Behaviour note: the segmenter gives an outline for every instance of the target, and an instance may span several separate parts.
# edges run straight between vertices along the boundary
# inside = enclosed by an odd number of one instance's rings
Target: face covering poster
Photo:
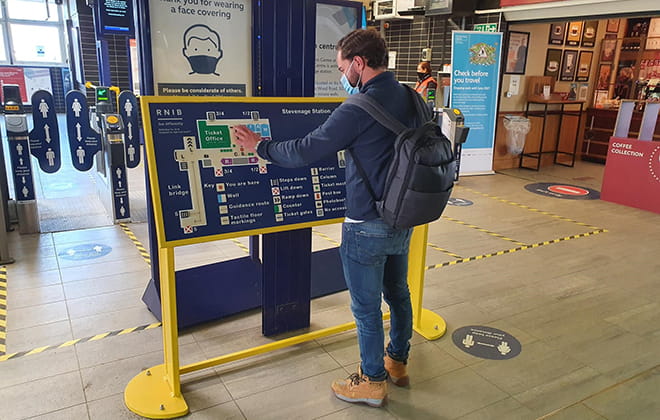
[[[337,5],[318,3],[316,11],[316,33],[315,66],[315,97],[344,97],[348,95],[340,82],[341,74],[337,71],[336,58],[337,54],[336,45],[338,41],[353,30],[357,28],[358,12],[356,8]]]
[[[149,7],[153,61],[154,90],[157,95],[182,96],[248,96],[252,94],[251,85],[251,0],[183,0],[179,2],[160,0],[149,0]]]

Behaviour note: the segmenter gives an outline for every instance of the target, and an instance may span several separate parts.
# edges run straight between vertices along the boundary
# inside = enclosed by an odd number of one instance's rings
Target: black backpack
[[[407,86],[406,87],[415,105],[418,122],[418,127],[408,128],[386,111],[377,101],[365,94],[358,94],[348,97],[345,102],[359,107],[367,112],[379,123],[396,134],[393,157],[389,165],[382,198],[378,199],[356,155],[352,154],[358,171],[376,204],[377,210],[382,219],[390,226],[397,229],[404,229],[434,221],[440,217],[447,203],[453,187],[455,171],[455,159],[450,141],[443,135],[432,111],[417,92]]]

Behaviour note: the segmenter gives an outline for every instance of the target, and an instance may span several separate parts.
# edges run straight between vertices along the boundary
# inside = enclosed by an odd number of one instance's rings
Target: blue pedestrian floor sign
[[[126,168],[122,165],[113,165],[111,168],[112,182],[112,186],[114,205],[115,219],[118,220],[126,219],[130,217],[130,211],[128,199],[128,189],[126,175]]]
[[[66,112],[67,129],[69,140],[69,144],[73,166],[80,171],[88,171],[93,165],[93,157],[101,148],[100,133],[91,128],[89,110],[85,95],[79,91],[71,91],[67,93],[65,102]]]
[[[138,118],[138,113],[137,100],[134,94],[129,91],[122,91],[119,96],[119,111],[123,121],[125,129],[125,134],[124,138],[126,162],[127,168],[134,168],[140,163],[140,136]]]
[[[37,158],[41,170],[47,173],[53,173],[58,171],[61,166],[61,156],[59,131],[53,96],[48,92],[44,90],[39,90],[31,96],[33,124],[34,128],[29,134],[31,154]]]
[[[34,190],[31,160],[28,141],[27,137],[21,137],[15,138],[10,137],[8,142],[13,171],[13,176],[16,201],[28,201],[36,199]]]

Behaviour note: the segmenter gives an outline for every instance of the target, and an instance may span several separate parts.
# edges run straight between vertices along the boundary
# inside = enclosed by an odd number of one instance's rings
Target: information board
[[[232,126],[243,124],[260,135],[264,141],[280,141],[302,137],[323,123],[341,101],[329,98],[250,98],[156,97],[141,97],[150,179],[160,247],[175,246],[236,236],[293,229],[336,221],[345,216],[345,162],[343,150],[308,166],[294,169],[279,167],[243,149],[234,142]]]
[[[460,175],[492,173],[492,167],[499,86],[499,75],[502,33],[496,33],[465,31],[452,31],[452,52],[451,107],[460,109],[465,118],[465,124],[470,130],[466,141],[462,147],[460,171]]]

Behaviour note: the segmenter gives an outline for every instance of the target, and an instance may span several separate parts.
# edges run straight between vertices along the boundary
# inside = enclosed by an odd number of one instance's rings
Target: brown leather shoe
[[[336,397],[344,401],[355,403],[365,403],[373,407],[381,407],[386,400],[387,394],[387,380],[379,381],[371,381],[367,376],[363,375],[359,367],[358,372],[352,374],[344,380],[338,380],[334,381],[331,387]]]
[[[393,384],[402,387],[409,386],[409,377],[407,373],[407,367],[405,363],[397,361],[393,359],[386,354],[384,357],[384,361],[385,369],[388,373],[389,377]]]

